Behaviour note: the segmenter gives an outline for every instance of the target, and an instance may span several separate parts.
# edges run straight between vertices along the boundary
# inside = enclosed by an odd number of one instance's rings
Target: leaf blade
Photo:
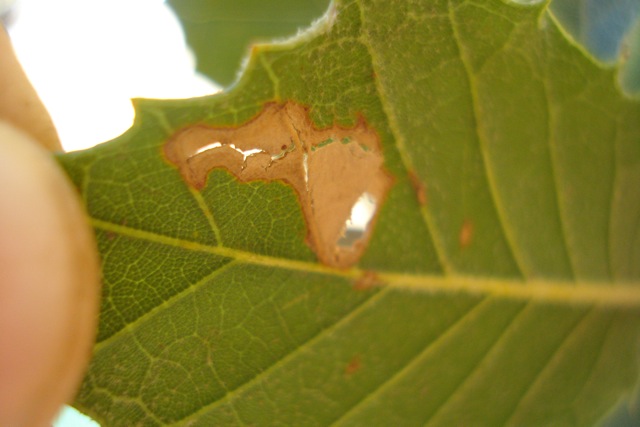
[[[638,172],[639,107],[615,92],[612,73],[599,70],[570,46],[553,26],[538,28],[544,9],[519,9],[496,2],[405,2],[390,8],[390,2],[336,2],[336,10],[311,33],[285,44],[255,48],[246,73],[234,90],[216,97],[178,102],[138,101],[138,119],[132,133],[104,147],[62,159],[83,190],[107,260],[114,240],[129,239],[132,249],[166,246],[164,254],[151,257],[157,263],[170,256],[182,264],[177,270],[162,269],[167,281],[184,283],[179,287],[163,284],[163,299],[141,298],[145,308],[132,311],[125,305],[142,289],[163,283],[150,273],[141,279],[128,267],[106,277],[106,301],[119,300],[112,310],[103,310],[102,339],[76,404],[111,425],[232,424],[344,424],[386,420],[410,424],[468,422],[489,425],[519,422],[535,415],[545,422],[594,423],[638,377],[630,344],[637,335],[640,298],[636,273],[638,197],[633,185]],[[358,267],[342,270],[318,264],[305,242],[305,222],[293,190],[281,183],[239,183],[225,171],[213,171],[201,193],[189,188],[162,154],[162,145],[176,132],[195,123],[235,127],[255,116],[266,102],[291,100],[307,105],[316,127],[353,125],[360,114],[380,133],[387,170],[395,177],[395,185],[382,208],[370,246]],[[131,316],[114,328],[106,316],[120,310]],[[551,405],[542,390],[562,389],[563,400]],[[137,264],[124,249],[115,264]],[[611,376],[604,375],[613,363],[620,367]],[[492,36],[487,28],[506,28]],[[184,271],[193,273],[185,288]],[[571,367],[564,378],[559,367]],[[136,199],[152,190],[153,197]]]

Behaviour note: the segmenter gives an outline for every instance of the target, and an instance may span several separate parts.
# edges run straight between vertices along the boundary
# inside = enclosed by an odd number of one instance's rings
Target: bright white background
[[[160,0],[17,0],[15,19],[9,30],[18,56],[29,77],[53,118],[65,149],[72,150],[88,147],[111,139],[123,133],[132,123],[133,115],[130,99],[136,97],[159,98],[184,98],[213,93],[216,89],[208,80],[194,72],[194,58],[186,47],[181,27],[171,10]]]
[[[52,116],[65,150],[77,150],[110,140],[127,130],[134,120],[130,99],[136,97],[159,98],[181,98],[205,95],[216,91],[217,87],[194,71],[194,58],[186,47],[181,27],[170,9],[160,0],[18,0],[14,6],[14,19],[9,29],[16,52],[29,78]],[[55,427],[85,427],[98,425],[67,408],[56,423]]]

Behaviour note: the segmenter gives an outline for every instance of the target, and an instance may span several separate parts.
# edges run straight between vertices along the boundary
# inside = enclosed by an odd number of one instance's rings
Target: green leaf
[[[213,1],[209,0],[168,0],[168,3],[176,13],[182,24],[188,43],[194,51],[197,61],[197,70],[226,87],[234,81],[239,72],[242,60],[251,44],[272,39],[293,36],[299,29],[308,27],[312,20],[321,16],[328,6],[329,0],[271,0],[267,2],[260,0]]]
[[[110,143],[60,158],[85,198],[103,258],[104,286],[100,330],[93,360],[75,405],[106,426],[211,425],[590,425],[600,420],[637,382],[637,343],[640,320],[640,103],[625,99],[615,88],[615,71],[602,70],[566,41],[543,7],[515,7],[496,0],[440,1],[337,1],[321,23],[293,41],[254,48],[245,72],[233,89],[219,95],[185,101],[136,101],[137,118],[132,130]],[[323,227],[323,221],[310,220],[298,186],[270,175],[243,180],[239,164],[214,155],[248,150],[226,142],[196,160],[203,163],[222,162],[198,186],[167,156],[167,146],[191,132],[213,135],[229,132],[236,145],[269,109],[287,102],[307,106],[313,124],[290,134],[336,129],[347,133],[364,126],[379,135],[385,174],[393,178],[391,188],[381,204],[362,257],[351,268],[318,261],[313,227]],[[329,173],[324,182],[337,191],[353,184]],[[328,142],[314,146],[318,152],[341,146]],[[273,129],[266,127],[262,144],[269,144]],[[300,121],[282,119],[285,126],[300,126]],[[336,165],[349,156],[337,155]]]

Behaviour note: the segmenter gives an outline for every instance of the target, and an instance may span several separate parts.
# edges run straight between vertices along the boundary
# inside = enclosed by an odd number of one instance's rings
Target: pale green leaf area
[[[337,2],[313,31],[284,44],[255,46],[243,76],[232,89],[215,96],[183,101],[136,101],[137,120],[124,136],[88,151],[62,155],[61,161],[83,193],[103,258],[104,285],[100,328],[94,358],[75,405],[105,426],[324,425],[384,425],[488,426],[593,425],[637,384],[638,334],[640,323],[640,103],[624,98],[615,88],[615,71],[600,69],[564,38],[542,6],[518,7],[497,0],[439,1],[362,0]],[[270,101],[306,104],[316,126],[352,125],[361,117],[378,132],[393,186],[380,208],[370,244],[356,266],[341,270],[321,264],[305,241],[308,229],[295,191],[285,182],[241,182],[224,169],[212,170],[203,189],[192,188],[164,156],[163,146],[175,132],[189,125],[233,126],[247,122]],[[375,286],[363,286],[363,280],[375,278]]]

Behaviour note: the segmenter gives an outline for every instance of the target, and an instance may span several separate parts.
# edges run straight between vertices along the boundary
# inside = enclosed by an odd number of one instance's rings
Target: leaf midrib
[[[571,280],[544,278],[525,280],[518,278],[505,278],[485,276],[468,276],[460,274],[439,275],[404,273],[382,270],[367,270],[356,267],[345,269],[331,267],[316,263],[264,255],[222,246],[213,246],[193,241],[172,237],[96,219],[91,219],[92,225],[97,229],[128,237],[193,251],[206,253],[229,258],[240,264],[260,265],[288,270],[329,275],[354,280],[375,274],[376,285],[405,291],[460,293],[495,296],[500,298],[518,300],[535,300],[546,302],[624,307],[640,307],[640,282],[585,281],[577,283]]]

